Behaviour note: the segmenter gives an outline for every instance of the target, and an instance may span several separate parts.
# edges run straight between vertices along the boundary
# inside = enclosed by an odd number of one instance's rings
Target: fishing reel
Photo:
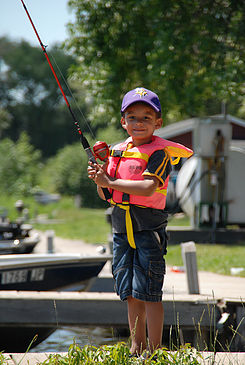
[[[106,162],[109,156],[109,148],[106,142],[98,141],[97,141],[93,147],[93,152],[96,159],[98,158],[100,160],[104,162]]]

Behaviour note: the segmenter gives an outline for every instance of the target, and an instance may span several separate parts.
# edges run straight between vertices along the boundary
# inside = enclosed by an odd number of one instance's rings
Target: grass
[[[180,227],[186,226],[190,226],[190,218],[182,213],[178,213],[173,216],[174,217],[170,216],[168,222],[168,226],[182,226]]]
[[[146,353],[146,359],[131,357],[128,345],[124,343],[117,343],[116,345],[110,346],[107,345],[97,348],[93,346],[86,346],[82,349],[74,343],[70,348],[66,358],[59,357],[51,355],[44,363],[48,365],[55,364],[104,364],[108,365],[145,364],[161,364],[172,365],[176,364],[187,365],[196,365],[200,364],[197,358],[201,359],[201,355],[195,350],[188,345],[181,348],[177,352],[173,353],[168,352],[167,349],[162,349],[156,350],[154,354],[151,355]],[[62,362],[55,362],[58,360],[63,360]],[[156,355],[156,359],[152,358]],[[65,358],[67,362],[64,362]]]
[[[39,204],[32,197],[24,198],[10,196],[0,195],[1,207],[6,208],[8,212],[8,216],[11,220],[15,220],[19,216],[15,208],[15,203],[18,199],[22,199],[29,212],[30,219],[36,218],[37,216],[46,218],[50,220],[50,224],[43,224],[33,223],[34,228],[43,231],[51,229],[55,230],[56,235],[63,238],[80,239],[90,243],[106,243],[108,240],[108,236],[111,232],[111,228],[109,224],[106,220],[105,211],[108,206],[105,202],[105,209],[101,209],[79,208],[75,207],[74,200],[72,197],[63,196],[59,202],[45,205]],[[171,220],[171,225],[180,225],[184,226],[189,224],[189,218],[185,216]]]
[[[92,365],[96,364],[101,365],[147,365],[151,364],[162,365],[199,365],[202,358],[200,353],[188,345],[181,347],[178,351],[170,352],[164,348],[156,350],[152,355],[145,352],[145,358],[130,357],[129,347],[126,343],[120,342],[114,345],[106,345],[99,347],[88,345],[81,348],[75,342],[70,346],[67,355],[55,354],[50,354],[44,362],[37,364],[50,365]],[[0,354],[0,365],[7,365],[7,362],[3,354]],[[26,364],[25,355],[18,364],[21,364],[23,359]],[[156,355],[156,359],[152,358]]]
[[[74,200],[72,197],[62,197],[59,202],[43,205],[38,203],[32,198],[22,199],[26,207],[28,208],[31,221],[34,219],[33,227],[38,230],[45,231],[50,229],[54,230],[56,235],[63,238],[78,239],[84,240],[85,242],[92,243],[106,243],[108,240],[108,236],[110,232],[110,225],[106,222],[105,209],[96,209],[82,208],[82,209],[75,207]],[[1,196],[0,199],[2,207],[6,207],[8,211],[8,215],[11,220],[15,220],[18,216],[17,212],[14,205],[17,199],[16,197],[9,197]],[[39,224],[34,222],[37,217],[45,219],[43,221],[51,220],[48,224]]]
[[[104,210],[100,209],[89,209],[85,208],[81,209],[59,209],[53,218],[63,220],[63,222],[58,224],[52,223],[52,229],[54,229],[57,236],[65,238],[76,239],[80,239],[86,242],[91,243],[106,243],[108,240],[108,236],[110,232],[110,226],[106,221],[105,214]],[[45,231],[51,228],[50,224],[34,224],[34,227],[39,230]]]
[[[217,244],[196,244],[197,256],[197,260],[198,270],[204,271],[208,271],[220,274],[226,275],[230,275],[230,267],[244,267],[244,263],[245,245],[232,244],[228,245]],[[168,265],[173,266],[183,266],[183,263],[181,253],[181,249],[180,245],[172,245],[168,247],[168,252],[166,257],[166,261]],[[239,275],[245,277],[245,273],[244,271]]]
[[[59,202],[46,205],[38,204],[32,197],[23,199],[25,205],[29,210],[30,219],[40,216],[50,219],[50,224],[41,224],[33,223],[34,228],[43,231],[51,229],[55,231],[56,236],[73,239],[80,239],[90,243],[99,243],[103,244],[108,242],[108,236],[111,231],[110,225],[106,220],[105,213],[105,209],[76,208],[74,204],[74,199],[70,197],[62,197]],[[217,273],[229,275],[231,267],[244,267],[244,262],[245,244],[239,244],[219,245],[213,244],[196,244],[198,265],[198,269]],[[167,264],[173,266],[183,266],[180,245],[169,245],[168,249],[168,253],[166,257]],[[18,197],[10,197],[2,195],[0,198],[1,206],[7,208],[10,219],[15,220],[18,216],[17,212],[14,205]],[[178,213],[169,223],[170,226],[186,226],[190,224],[189,218]],[[245,276],[245,271],[239,275]]]

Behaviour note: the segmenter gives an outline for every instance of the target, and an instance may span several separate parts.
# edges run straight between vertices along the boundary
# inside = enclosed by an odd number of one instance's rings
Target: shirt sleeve
[[[148,175],[157,177],[160,181],[163,186],[165,184],[164,183],[171,171],[171,165],[169,155],[163,150],[157,150],[150,156],[146,169],[143,173],[144,176]]]

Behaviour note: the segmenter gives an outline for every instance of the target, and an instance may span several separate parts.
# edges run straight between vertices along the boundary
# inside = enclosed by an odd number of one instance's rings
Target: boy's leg
[[[132,342],[130,350],[132,354],[139,354],[146,349],[146,319],[145,302],[134,298],[131,296],[127,298],[128,312],[128,318],[130,330],[131,338]]]
[[[162,289],[165,271],[165,262],[164,258],[166,242],[166,238],[165,229],[156,231],[157,234],[151,231],[143,231],[135,233],[135,240],[137,249],[134,264],[134,279],[132,283],[133,290],[132,291],[134,297],[142,300],[145,304],[146,319],[148,332],[149,350],[152,351],[161,346],[163,329],[163,323],[164,315],[162,301]]]
[[[163,326],[164,316],[164,312],[162,302],[145,302],[146,315],[147,323],[148,337],[149,345],[149,349],[152,353],[155,349],[161,347],[162,339]]]

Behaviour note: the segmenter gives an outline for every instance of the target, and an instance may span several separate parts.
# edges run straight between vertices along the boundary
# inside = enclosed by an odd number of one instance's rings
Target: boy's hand
[[[94,181],[97,185],[103,188],[107,188],[109,184],[110,178],[105,171],[106,167],[106,164],[102,165],[97,164],[90,162],[89,161],[88,172],[88,177]]]
[[[98,165],[89,161],[89,165],[87,169],[88,173],[88,177],[93,180],[94,180],[97,170],[97,167]]]

